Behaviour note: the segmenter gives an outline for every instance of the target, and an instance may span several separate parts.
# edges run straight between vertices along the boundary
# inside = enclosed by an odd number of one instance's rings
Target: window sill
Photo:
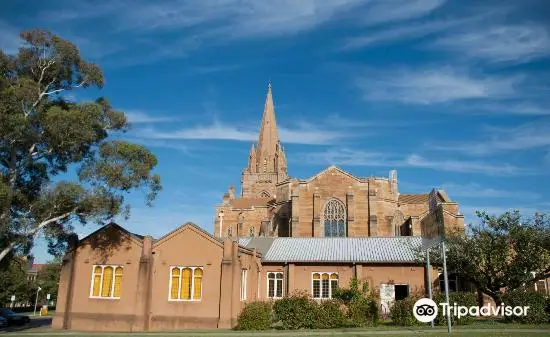
[[[170,299],[167,301],[172,302],[192,302],[197,303],[203,301],[200,299],[190,299],[192,300],[186,299]]]
[[[120,300],[120,297],[100,297],[90,296],[89,299],[93,299],[108,300]]]

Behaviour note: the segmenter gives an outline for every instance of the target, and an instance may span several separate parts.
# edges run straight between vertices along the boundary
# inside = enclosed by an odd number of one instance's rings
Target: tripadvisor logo
[[[458,318],[466,316],[526,316],[528,312],[529,306],[517,306],[513,307],[502,304],[499,306],[493,306],[490,304],[481,307],[475,306],[468,307],[466,306],[461,306],[455,303],[452,306],[447,303],[439,303],[439,306],[441,306],[442,316],[454,316]],[[432,300],[428,298],[421,298],[413,305],[413,314],[418,321],[426,323],[433,321],[437,317],[438,311],[438,305]]]

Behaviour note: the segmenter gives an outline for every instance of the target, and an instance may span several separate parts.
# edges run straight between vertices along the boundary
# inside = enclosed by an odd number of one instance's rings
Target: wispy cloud
[[[501,25],[488,28],[486,27],[477,27],[467,31],[450,34],[435,41],[432,46],[437,49],[447,50],[453,53],[463,54],[469,57],[486,60],[490,62],[526,62],[538,58],[550,56],[550,34],[547,28],[541,25],[533,24],[527,24],[525,25]]]
[[[389,1],[372,1],[368,7],[365,15],[363,16],[364,24],[369,25],[410,19],[424,16],[441,7],[447,0],[391,0]]]
[[[257,127],[241,127],[233,125],[228,125],[217,121],[208,125],[203,125],[172,131],[159,130],[151,128],[142,129],[139,132],[140,137],[152,139],[177,140],[187,139],[204,140],[223,140],[246,141],[257,141],[258,137]],[[279,135],[283,143],[303,144],[326,144],[352,136],[349,132],[331,130],[327,128],[319,127],[308,127],[298,124],[296,128],[288,128],[281,126],[278,127]]]
[[[338,149],[335,148],[324,151],[303,153],[300,157],[300,163],[330,164],[347,166],[386,167],[408,167],[430,169],[440,171],[467,173],[474,173],[490,175],[511,176],[523,174],[535,173],[532,169],[523,168],[507,163],[492,163],[481,161],[462,160],[452,159],[429,159],[416,154],[405,155],[393,154],[378,152],[371,152],[359,150],[342,148]]]
[[[440,186],[455,197],[478,198],[517,198],[534,200],[541,198],[540,194],[529,191],[508,190],[482,186],[477,183],[470,182],[470,183],[463,184],[448,182],[450,183],[444,183]]]
[[[515,77],[501,77],[482,75],[474,75],[463,69],[456,69],[449,67],[437,67],[415,70],[404,68],[396,70],[383,72],[375,70],[368,71],[356,79],[356,85],[363,92],[363,96],[366,100],[399,101],[407,103],[424,104],[442,103],[459,100],[470,99],[502,98],[515,94],[515,86],[521,78]]]
[[[479,219],[474,212],[479,211],[483,211],[491,215],[500,215],[506,212],[510,212],[518,210],[522,216],[531,217],[537,213],[550,213],[550,207],[534,207],[531,205],[517,205],[508,207],[504,206],[484,205],[471,205],[467,204],[465,205],[460,205],[459,207],[460,211],[464,214],[465,219],[465,223],[478,223]]]
[[[550,121],[546,120],[539,120],[541,121],[528,123],[517,126],[505,128],[488,128],[488,138],[473,142],[466,141],[449,143],[438,142],[437,144],[431,144],[430,148],[436,150],[441,150],[455,152],[461,152],[473,155],[484,155],[495,154],[504,151],[518,151],[539,148],[546,148],[550,146]]]
[[[478,109],[482,111],[490,113],[503,114],[512,114],[530,116],[537,116],[550,115],[550,106],[546,106],[543,104],[533,102],[525,101],[515,101],[503,100],[503,101],[480,104],[473,106],[465,107],[465,109],[472,110],[472,108]]]
[[[123,110],[130,123],[135,124],[145,124],[165,122],[174,121],[175,119],[174,117],[149,114],[141,111],[133,110]]]
[[[9,54],[15,54],[18,50],[22,43],[22,41],[19,37],[19,33],[17,29],[13,26],[2,20],[0,20],[0,50],[1,50]]]

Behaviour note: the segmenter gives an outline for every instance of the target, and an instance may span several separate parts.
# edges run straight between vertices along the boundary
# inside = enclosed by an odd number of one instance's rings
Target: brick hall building
[[[392,169],[387,177],[357,177],[333,165],[311,177],[302,179],[289,176],[285,150],[278,137],[271,86],[269,85],[257,144],[252,144],[247,165],[242,173],[240,195],[231,186],[215,210],[214,233],[208,233],[190,222],[157,239],[129,232],[117,224],[109,224],[79,241],[75,240],[64,259],[53,327],[63,329],[105,331],[153,331],[192,328],[229,328],[235,326],[237,316],[246,302],[258,300],[276,300],[296,290],[306,290],[317,300],[331,298],[333,289],[341,285],[345,287],[354,276],[365,281],[379,293],[380,310],[388,312],[394,300],[404,298],[415,292],[425,292],[428,272],[435,288],[440,286],[438,270],[428,270],[415,260],[415,249],[421,245],[422,239],[450,229],[463,229],[464,221],[456,203],[444,191],[435,189],[421,194],[401,194],[398,188],[397,172]],[[456,278],[450,277],[450,288],[456,290],[461,286]]]

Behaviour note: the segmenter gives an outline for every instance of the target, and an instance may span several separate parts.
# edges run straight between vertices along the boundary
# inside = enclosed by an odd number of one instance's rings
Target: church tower
[[[275,184],[287,179],[287,165],[285,153],[278,136],[272,92],[271,83],[269,83],[261,124],[259,138],[257,145],[252,144],[248,160],[248,165],[243,171],[242,176],[241,197],[275,197]]]

